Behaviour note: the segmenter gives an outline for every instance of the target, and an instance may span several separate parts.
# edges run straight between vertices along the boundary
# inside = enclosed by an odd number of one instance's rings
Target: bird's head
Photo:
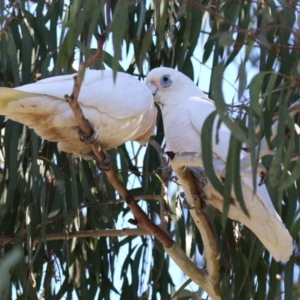
[[[198,91],[199,91],[195,84],[186,76],[182,73],[174,69],[165,67],[160,67],[152,70],[148,73],[146,80],[146,84],[152,92],[155,101],[161,106],[166,105],[168,101],[172,101],[173,104],[176,99],[182,99],[183,93],[187,97],[187,92],[192,90],[196,87]]]

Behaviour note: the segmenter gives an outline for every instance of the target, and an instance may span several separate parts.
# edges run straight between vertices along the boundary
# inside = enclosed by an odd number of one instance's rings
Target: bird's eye
[[[160,80],[160,84],[163,88],[167,88],[171,86],[172,84],[172,80],[171,80],[169,75],[163,75]]]

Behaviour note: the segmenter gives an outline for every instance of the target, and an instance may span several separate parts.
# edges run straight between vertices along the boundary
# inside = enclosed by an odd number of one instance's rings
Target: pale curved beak
[[[151,82],[147,82],[146,85],[150,90],[153,96],[155,96],[158,90],[158,88],[152,83]]]

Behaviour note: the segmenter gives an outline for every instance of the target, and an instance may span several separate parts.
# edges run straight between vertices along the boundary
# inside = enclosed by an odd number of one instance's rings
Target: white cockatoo
[[[201,152],[201,141],[200,137],[202,128],[205,120],[211,112],[215,110],[214,102],[209,99],[189,78],[180,72],[170,68],[161,67],[151,70],[147,77],[146,83],[154,95],[154,99],[161,109],[164,127],[167,150],[175,153],[184,152]],[[241,176],[241,180],[244,199],[250,218],[242,211],[238,202],[230,204],[228,217],[234,220],[238,220],[252,230],[276,260],[288,261],[293,251],[293,243],[292,238],[286,228],[281,219],[275,210],[265,185],[259,185],[260,178],[257,178],[256,192],[254,195],[253,182],[251,176],[245,177]],[[230,136],[231,132],[223,123],[219,129],[215,121],[214,132],[218,131],[219,143],[216,142],[214,137],[212,147],[214,156],[226,163]],[[223,208],[223,201],[221,195],[215,198],[216,192],[206,195],[206,202],[221,211]]]
[[[128,141],[136,141],[141,144],[145,144],[153,132],[156,121],[157,110],[153,102],[152,94],[145,85],[132,76],[121,72],[117,73],[115,83],[113,77],[113,70],[86,70],[79,97],[79,102],[85,116],[98,132],[97,138],[103,150],[116,147]],[[77,154],[87,158],[91,150],[91,146],[80,141],[77,131],[77,122],[69,105],[64,98],[64,95],[72,92],[74,82],[73,75],[64,75],[41,80],[37,82],[12,89],[8,88],[0,88],[0,113],[8,118],[26,125],[34,129],[37,134],[46,140],[57,142],[59,150]]]

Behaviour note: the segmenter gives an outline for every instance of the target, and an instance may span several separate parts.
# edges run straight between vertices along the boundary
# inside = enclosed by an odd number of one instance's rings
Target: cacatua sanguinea
[[[161,109],[165,134],[167,150],[175,153],[190,152],[201,152],[201,141],[200,137],[202,128],[205,120],[209,114],[215,110],[214,103],[186,76],[180,72],[170,68],[161,67],[151,70],[147,77],[146,84],[152,92],[154,99]],[[276,260],[288,261],[293,251],[293,243],[292,238],[286,228],[281,219],[275,210],[265,185],[259,185],[260,178],[257,178],[256,192],[254,195],[253,182],[251,176],[245,177],[241,176],[241,180],[244,199],[250,218],[244,214],[237,201],[230,205],[228,217],[234,220],[237,220],[252,230],[261,241],[274,258]],[[226,162],[231,131],[223,124],[218,128],[216,119],[214,131],[218,130],[219,143],[216,142],[214,138],[212,147],[214,156]],[[221,211],[223,208],[223,201],[221,195],[218,197],[206,194],[206,202]],[[217,135],[214,133],[213,137]]]
[[[145,144],[153,132],[156,121],[157,110],[153,102],[152,94],[146,86],[134,77],[125,73],[117,72],[116,81],[113,80],[113,72],[109,70],[86,70],[79,97],[79,102],[85,116],[98,132],[98,140],[103,150],[114,148],[128,141],[136,141],[141,144]],[[62,151],[73,153],[87,158],[91,152],[91,146],[80,141],[77,130],[77,122],[69,105],[64,98],[64,94],[71,94],[74,82],[73,75],[63,75],[41,80],[35,83],[21,86],[16,88],[0,88],[0,113],[8,118],[26,125],[31,128],[44,139],[58,143],[58,148]]]

